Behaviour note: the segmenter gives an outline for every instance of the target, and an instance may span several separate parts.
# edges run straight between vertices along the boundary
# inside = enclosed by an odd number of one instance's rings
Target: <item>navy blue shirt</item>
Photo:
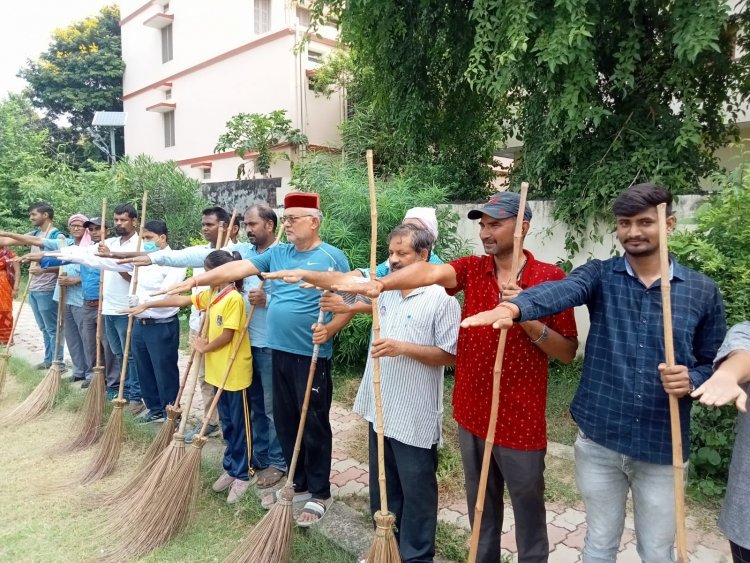
[[[583,433],[600,445],[638,460],[660,464],[672,464],[669,401],[661,382],[658,367],[665,359],[660,279],[647,288],[632,272],[624,257],[616,257],[605,261],[593,260],[575,269],[563,280],[545,283],[526,289],[513,302],[521,311],[520,321],[543,318],[574,306],[585,305],[589,308],[590,328],[586,346],[582,379],[571,406],[571,414]],[[706,276],[689,269],[672,260],[671,277],[673,332],[676,364],[687,366],[693,385],[700,386],[712,373],[712,363],[727,331],[723,302],[717,285]],[[684,461],[688,459],[690,410],[692,399],[686,397],[679,400]]]

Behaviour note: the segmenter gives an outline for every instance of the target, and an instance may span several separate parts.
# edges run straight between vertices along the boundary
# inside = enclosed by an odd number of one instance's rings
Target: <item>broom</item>
[[[107,476],[113,472],[118,461],[122,449],[123,431],[123,409],[126,402],[123,397],[124,393],[124,385],[127,374],[127,360],[129,355],[133,321],[131,316],[128,322],[125,347],[123,353],[118,396],[112,400],[113,408],[110,418],[104,430],[97,452],[80,476],[79,482],[83,484],[94,482]],[[140,251],[145,221],[148,193],[144,192],[142,203],[139,236],[137,244],[137,251]],[[131,296],[137,290],[139,269],[135,267],[131,288]]]
[[[18,311],[13,323],[8,341],[4,350],[0,356],[0,396],[4,389],[7,378],[10,358],[10,347],[14,337],[15,331],[28,296],[30,284],[29,282],[24,290]]]
[[[93,369],[93,376],[77,419],[76,425],[79,432],[65,448],[66,452],[75,452],[89,447],[97,442],[101,436],[102,430],[102,422],[106,398],[106,385],[104,369],[102,362],[101,336],[102,326],[103,276],[100,274],[99,287],[99,300],[97,318],[96,341],[96,365]],[[100,240],[104,241],[106,237],[106,225],[107,199],[104,197],[102,204]]]
[[[46,375],[26,399],[5,417],[4,420],[11,420],[17,424],[21,424],[33,420],[48,411],[53,405],[56,397],[61,387],[62,380],[61,376],[64,369],[64,361],[57,359],[57,352],[63,344],[64,336],[63,334],[66,290],[66,286],[59,286],[56,333],[53,351],[53,361]],[[61,247],[65,246],[65,237],[60,234]],[[65,277],[64,272],[59,277]]]
[[[217,390],[199,434],[192,442],[189,451],[153,486],[143,486],[147,491],[137,494],[142,498],[138,504],[130,504],[127,511],[122,511],[119,521],[112,526],[109,537],[116,536],[119,540],[116,546],[106,552],[103,556],[106,561],[120,561],[144,555],[156,549],[169,541],[185,529],[191,518],[196,500],[200,492],[200,473],[202,449],[207,440],[205,434],[210,419],[215,411],[239,349],[246,337],[249,324],[255,308],[251,307],[226,367],[221,383]],[[184,435],[177,434],[176,439],[180,439],[184,449]],[[185,416],[181,424],[181,431],[184,432]],[[149,510],[137,510],[140,506]]]
[[[294,487],[293,480],[299,455],[309,405],[311,390],[315,373],[319,351],[319,344],[315,344],[313,350],[307,382],[293,455],[284,487],[277,493],[278,501],[274,503],[271,509],[253,528],[243,539],[235,550],[225,559],[225,563],[286,563],[289,559],[293,529],[293,507]],[[321,309],[318,315],[317,324],[323,323],[324,313]]]
[[[375,537],[366,558],[367,563],[393,563],[401,561],[398,545],[394,534],[395,516],[389,512],[388,507],[385,471],[383,418],[381,390],[380,385],[380,367],[379,358],[375,357],[373,361],[373,381],[377,428],[378,472],[379,489],[381,508],[374,516],[376,527]],[[366,153],[370,196],[371,226],[370,270],[372,278],[376,276],[377,263],[376,259],[378,218],[373,165],[373,151],[368,149]],[[378,300],[375,296],[372,300],[373,332],[373,341],[380,339]]]
[[[688,556],[686,542],[686,531],[684,489],[684,475],[683,452],[678,398],[669,394],[669,404],[672,446],[672,459],[674,479],[674,491],[676,530],[676,547],[678,563],[688,563]],[[664,332],[665,358],[667,367],[675,367],[675,356],[673,338],[671,304],[671,288],[666,221],[666,203],[660,203],[657,208],[659,227],[661,290]]]
[[[493,448],[498,414],[501,376],[508,329],[501,329],[493,371],[493,379],[490,416],[485,443],[477,497],[473,521],[468,562],[475,563],[477,555],[490,462]],[[528,188],[528,182],[522,182],[519,207],[515,225],[513,254],[510,279],[514,282],[517,278],[522,247],[522,231]]]

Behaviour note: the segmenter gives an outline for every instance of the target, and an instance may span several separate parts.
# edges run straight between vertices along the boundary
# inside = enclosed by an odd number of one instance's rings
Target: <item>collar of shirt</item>
[[[669,277],[670,281],[674,279],[685,280],[685,274],[682,266],[676,263],[674,260],[670,259],[669,272]],[[625,271],[632,277],[638,279],[638,277],[635,273],[629,261],[626,256],[623,256],[621,262],[614,265],[613,269],[616,271]],[[675,266],[677,266],[677,270],[675,270]]]

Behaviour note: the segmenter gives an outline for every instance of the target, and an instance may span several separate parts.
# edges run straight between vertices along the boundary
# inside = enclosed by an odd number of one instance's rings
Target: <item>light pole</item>
[[[105,144],[96,144],[103,152],[108,153],[112,166],[114,166],[116,162],[115,127],[125,127],[127,119],[128,112],[96,111],[92,121],[92,125],[98,127],[107,127],[110,131],[110,147],[108,151]]]

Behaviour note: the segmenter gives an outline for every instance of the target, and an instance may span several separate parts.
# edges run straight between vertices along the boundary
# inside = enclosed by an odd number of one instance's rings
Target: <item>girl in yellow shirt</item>
[[[218,404],[219,417],[222,425],[222,432],[226,445],[223,461],[224,472],[213,485],[213,491],[220,492],[229,490],[227,502],[235,503],[257,479],[250,465],[251,454],[250,419],[247,391],[252,381],[252,359],[250,341],[244,331],[246,324],[246,304],[241,292],[242,279],[233,283],[220,285],[191,296],[173,296],[157,301],[145,303],[127,311],[130,316],[141,313],[145,308],[184,306],[193,305],[200,311],[205,311],[212,296],[209,312],[207,338],[195,337],[192,341],[193,348],[204,355],[206,382],[216,387],[220,387],[233,351],[239,341],[239,349],[227,377]],[[215,250],[206,257],[204,264],[207,271],[237,259],[225,250]]]

